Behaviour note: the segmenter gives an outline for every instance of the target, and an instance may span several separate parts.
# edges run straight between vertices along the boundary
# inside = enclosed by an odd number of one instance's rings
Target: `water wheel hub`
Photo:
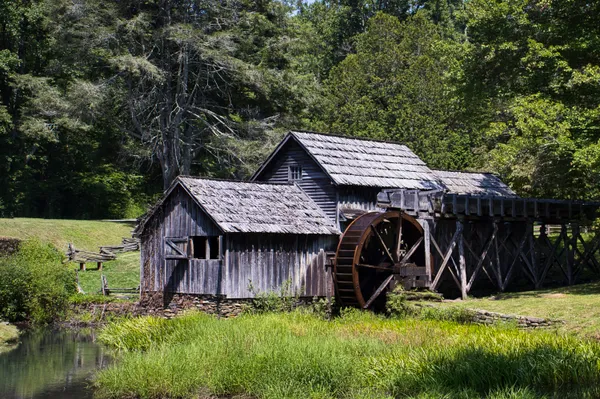
[[[373,212],[362,215],[352,222],[341,237],[336,253],[334,272],[337,298],[343,306],[353,306],[363,308],[382,308],[385,304],[385,293],[398,283],[406,281],[413,285],[420,280],[423,287],[426,281],[425,258],[422,227],[416,219],[398,210],[388,212]]]

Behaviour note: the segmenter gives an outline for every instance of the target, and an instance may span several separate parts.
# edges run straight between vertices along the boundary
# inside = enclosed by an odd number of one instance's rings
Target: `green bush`
[[[253,285],[250,280],[248,289],[253,295],[253,297],[250,308],[248,310],[252,313],[290,312],[300,304],[300,294],[299,290],[294,290],[292,286],[292,281],[288,279],[281,284],[279,291],[259,292]]]
[[[52,245],[33,240],[23,243],[17,253],[9,257],[0,258],[0,318],[13,322],[18,321],[30,321],[37,324],[48,323],[64,317],[69,303],[69,297],[76,292],[75,274],[67,265],[63,264],[63,256]]]

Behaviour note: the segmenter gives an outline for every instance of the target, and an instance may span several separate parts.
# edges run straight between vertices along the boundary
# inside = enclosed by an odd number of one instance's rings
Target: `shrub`
[[[291,280],[285,280],[282,284],[279,291],[259,292],[253,285],[251,281],[249,283],[249,290],[253,295],[253,297],[249,311],[252,313],[283,312],[289,312],[296,308],[300,302],[300,292],[293,289]]]
[[[389,314],[393,316],[400,317],[404,317],[415,314],[416,310],[415,307],[408,303],[408,299],[407,292],[399,285],[394,288],[392,292],[388,293],[387,297],[386,308]]]
[[[43,324],[64,317],[69,303],[69,297],[76,292],[75,275],[63,262],[63,256],[52,245],[33,240],[24,242],[17,253],[9,257],[0,258],[0,318],[13,322],[18,321],[30,321],[37,324]]]

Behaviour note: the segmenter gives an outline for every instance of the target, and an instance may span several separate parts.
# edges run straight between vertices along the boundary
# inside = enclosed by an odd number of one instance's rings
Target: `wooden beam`
[[[477,275],[482,267],[496,236],[498,229],[495,223],[493,230],[490,236],[483,247],[483,251],[476,266],[470,279],[467,285],[467,291],[471,291],[470,290],[475,280]]]
[[[376,229],[374,225],[370,225],[371,229],[375,235],[378,239],[386,254],[392,263],[395,263],[396,261],[390,252],[390,251],[385,242],[379,233]]]
[[[382,292],[387,286],[390,283],[394,276],[392,273],[390,276],[388,276],[375,292],[364,305],[363,308],[366,309],[377,299]]]
[[[449,242],[448,248],[446,252],[443,256],[443,260],[431,286],[431,290],[435,290],[440,280],[444,270],[447,266],[448,262],[450,259],[455,246],[457,241],[458,236],[462,234],[462,224],[457,226],[457,228],[450,243]],[[432,236],[432,242],[436,247],[441,254],[442,252],[439,247],[435,241]]]
[[[506,288],[514,271],[515,266],[517,261],[520,257],[520,253],[523,249],[525,244],[527,241],[527,234],[525,233],[522,238],[517,250],[518,251],[515,255],[512,261],[511,265],[508,270],[504,281],[502,285],[503,292]]]
[[[424,239],[425,259],[425,265],[427,276],[427,284],[430,285],[432,281],[433,270],[433,266],[431,248],[431,223],[429,220],[425,220],[423,226],[425,241]]]
[[[467,300],[467,278],[466,274],[467,272],[466,267],[466,263],[464,251],[464,238],[462,232],[462,226],[463,222],[458,219],[456,223],[457,225],[457,229],[458,231],[460,226],[461,233],[458,237],[459,266],[460,274],[460,280],[461,296],[463,300]]]
[[[420,237],[417,241],[407,252],[403,258],[400,262],[400,264],[401,266],[407,263],[410,258],[414,253],[422,242],[424,238],[422,237]]]
[[[398,223],[396,231],[396,235],[397,241],[395,251],[396,256],[396,260],[399,260],[401,255],[402,232],[403,224],[403,220],[402,215],[401,213],[399,220],[398,218]]]

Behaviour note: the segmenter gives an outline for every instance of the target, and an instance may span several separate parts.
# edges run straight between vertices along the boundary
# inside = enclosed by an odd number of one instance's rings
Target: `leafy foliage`
[[[600,179],[600,9],[597,3],[553,0],[387,0],[298,1],[128,0],[119,2],[50,0],[0,2],[0,216],[111,218],[138,216],[178,173],[241,179],[250,175],[289,128],[305,128],[406,143],[432,167],[455,169],[484,169],[501,174],[520,195],[597,199]]]
[[[13,322],[18,321],[28,321],[41,324],[52,322],[64,316],[69,302],[69,297],[76,292],[75,277],[74,272],[62,263],[63,257],[56,249],[49,244],[43,244],[38,241],[32,240],[23,243],[17,253],[7,258],[0,258],[0,318]]]

